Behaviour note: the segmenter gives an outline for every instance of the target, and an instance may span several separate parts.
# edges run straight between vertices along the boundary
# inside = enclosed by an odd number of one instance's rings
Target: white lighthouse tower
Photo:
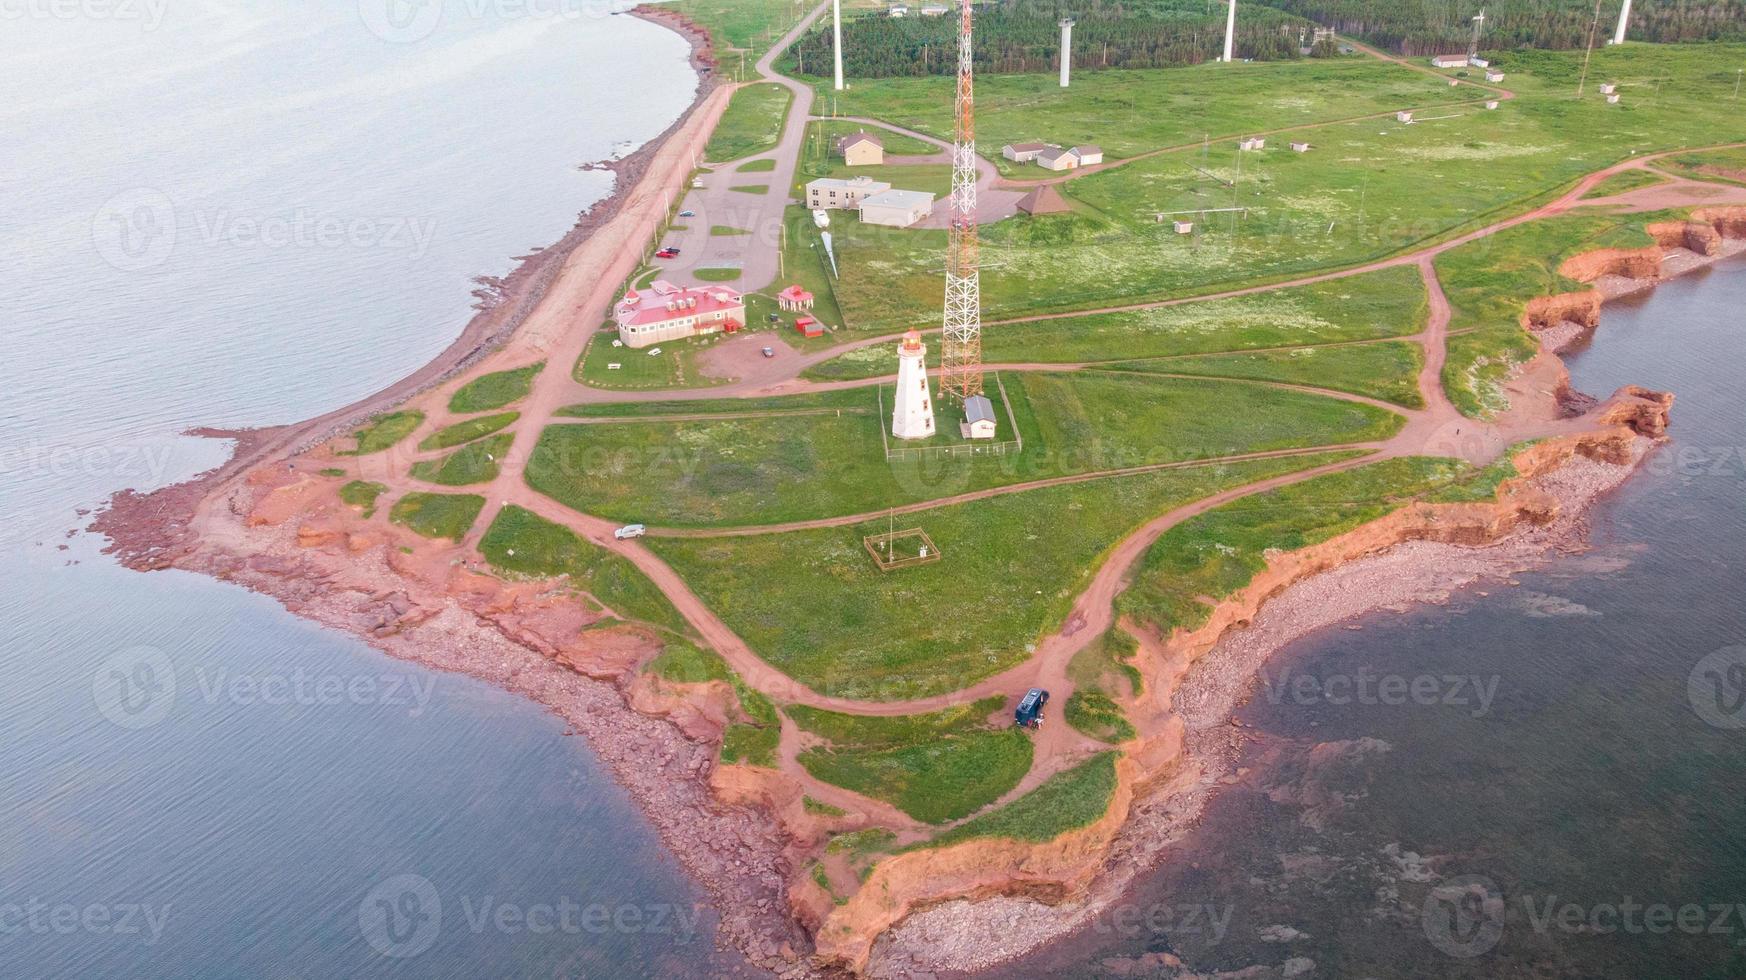
[[[899,365],[892,419],[892,433],[898,439],[923,439],[935,436],[935,425],[926,367],[926,348],[918,331],[913,329],[903,336],[898,349]]]

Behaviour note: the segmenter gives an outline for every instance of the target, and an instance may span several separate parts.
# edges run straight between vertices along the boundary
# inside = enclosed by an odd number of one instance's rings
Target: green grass
[[[1665,177],[1652,171],[1644,170],[1628,170],[1613,175],[1601,181],[1584,196],[1585,199],[1595,199],[1617,195],[1667,182]]]
[[[1011,727],[947,735],[919,743],[887,748],[850,749],[816,748],[801,752],[799,761],[815,778],[892,804],[915,819],[935,824],[963,818],[990,804],[1018,784],[1032,764],[1033,746],[1027,733]]]
[[[1699,179],[1721,180],[1738,183],[1746,183],[1746,148],[1727,149],[1677,154],[1662,161],[1657,165],[1684,176]]]
[[[1503,385],[1517,367],[1538,351],[1537,341],[1520,326],[1526,303],[1540,296],[1584,290],[1590,287],[1559,275],[1558,267],[1571,256],[1602,248],[1636,248],[1654,244],[1643,227],[1672,214],[1615,215],[1578,213],[1532,222],[1446,252],[1436,258],[1436,269],[1452,307],[1451,330],[1462,332],[1448,339],[1448,358],[1442,374],[1444,388],[1455,405],[1469,416],[1485,417],[1506,407]]]
[[[847,815],[845,811],[838,807],[815,799],[808,795],[804,795],[802,802],[804,811],[812,814],[831,817],[839,817]]]
[[[878,571],[863,548],[862,537],[887,530],[885,519],[858,526],[736,538],[692,539],[650,537],[646,542],[766,661],[820,694],[896,701],[955,691],[1022,661],[1041,637],[1058,628],[1110,548],[1152,517],[1225,488],[1339,459],[1338,453],[1107,479],[992,498],[969,506],[940,507],[903,517],[897,527],[922,527],[942,550],[942,561],[889,573]]]
[[[591,418],[632,418],[677,415],[711,415],[734,416],[763,412],[807,412],[823,410],[838,410],[848,412],[869,412],[866,392],[853,389],[813,391],[807,394],[735,399],[706,399],[661,401],[582,403],[560,408],[553,415],[560,417]]]
[[[877,126],[871,126],[839,119],[835,120],[814,120],[808,123],[800,164],[805,173],[807,167],[836,156],[835,147],[838,139],[864,131],[877,137],[882,143],[886,157],[931,155],[946,151],[941,147]],[[815,102],[815,113],[820,110],[821,103]],[[822,105],[828,106],[828,98]]]
[[[1138,651],[1138,644],[1134,637],[1118,626],[1113,626],[1103,635],[1076,654],[1069,664],[1068,675],[1077,689],[1090,689],[1117,696],[1135,697],[1142,693],[1143,681],[1140,671],[1131,661]]]
[[[727,225],[712,225],[710,229],[710,235],[720,237],[732,237],[748,235],[751,232],[746,229]]]
[[[731,191],[749,194],[763,195],[768,193],[771,188],[767,185],[757,184],[759,185],[733,185],[728,188]]]
[[[354,480],[342,485],[338,492],[340,498],[345,504],[362,509],[365,519],[374,515],[376,499],[389,488],[385,485],[377,482]]]
[[[1106,814],[1117,783],[1115,765],[1118,753],[1107,751],[1094,756],[1079,765],[1056,774],[1032,791],[1000,809],[974,818],[915,847],[940,847],[980,838],[1007,838],[1025,842],[1042,843],[1094,823]]]
[[[457,390],[448,403],[450,411],[464,414],[499,409],[526,396],[534,379],[546,363],[542,361],[525,367],[482,375]]]
[[[699,268],[692,270],[691,276],[699,281],[712,282],[725,282],[737,280],[742,276],[742,270],[737,268]]]
[[[1151,373],[1271,381],[1311,386],[1372,397],[1410,408],[1423,408],[1424,402],[1416,381],[1423,364],[1423,348],[1416,343],[1401,341],[1341,346],[1296,348],[1282,351],[1243,353],[1117,363],[1110,366],[1114,369]]]
[[[576,380],[591,387],[614,390],[641,390],[708,386],[721,382],[701,375],[694,362],[697,355],[723,339],[720,335],[677,340],[639,349],[612,345],[619,338],[615,329],[594,334],[577,365],[573,375]]]
[[[473,418],[440,429],[420,442],[420,450],[431,450],[447,448],[469,442],[495,432],[515,422],[521,415],[517,412],[507,412]]]
[[[1119,706],[1103,692],[1089,690],[1076,690],[1068,699],[1064,712],[1065,721],[1076,730],[1088,737],[1110,744],[1117,744],[1136,737],[1136,731]]]
[[[721,63],[721,75],[732,78],[739,74],[740,56],[734,52],[743,52],[746,77],[755,77],[752,68],[760,56],[792,26],[797,23],[809,8],[770,0],[677,0],[663,6],[684,15],[709,31]]]
[[[411,468],[411,475],[416,479],[448,486],[465,486],[488,482],[498,477],[501,458],[507,453],[513,441],[513,433],[500,433],[463,446],[441,459],[416,462]]]
[[[821,737],[839,747],[885,747],[920,744],[986,727],[990,716],[1001,709],[1005,702],[1005,697],[997,695],[970,703],[927,714],[899,716],[849,715],[797,704],[786,706],[785,711],[800,729]]]
[[[777,288],[789,283],[798,283],[815,295],[814,315],[823,322],[835,326],[844,326],[845,319],[836,297],[834,279],[823,250],[820,230],[816,228],[808,210],[802,207],[790,206],[784,210],[784,233],[782,237],[781,279],[772,285]],[[832,221],[833,234],[840,236],[844,226],[859,223],[839,218]]]
[[[390,521],[407,527],[423,537],[459,541],[471,527],[484,503],[484,497],[474,494],[445,494],[422,492],[409,492],[395,502],[390,511]]]
[[[780,740],[780,719],[775,706],[765,695],[745,685],[737,675],[730,675],[730,682],[734,688],[745,720],[732,725],[725,731],[721,754],[722,760],[730,764],[741,763],[773,769],[776,764],[776,753]]]
[[[375,417],[353,434],[356,441],[355,449],[337,452],[336,455],[349,456],[367,455],[383,451],[398,443],[421,425],[425,417],[422,412],[414,410],[403,410],[383,414]]]
[[[747,161],[735,167],[735,173],[749,173],[772,172],[776,169],[776,160],[772,158],[763,158]]]
[[[704,159],[718,163],[732,161],[775,149],[793,96],[786,87],[775,83],[757,83],[735,90],[704,151]]]
[[[574,589],[586,592],[620,618],[652,625],[679,636],[689,633],[688,626],[656,586],[627,559],[588,542],[569,529],[522,508],[510,504],[502,508],[481,541],[480,550],[490,564],[502,571],[535,578],[565,578]]]
[[[344,477],[348,474],[344,469],[335,467],[322,468],[318,471],[319,475],[327,477],[336,478]]]
[[[729,681],[733,674],[718,654],[681,640],[670,640],[659,654],[645,666],[644,670],[672,683],[681,684],[701,684],[713,681]]]
[[[1178,628],[1194,629],[1203,624],[1211,609],[1202,597],[1219,600],[1246,586],[1266,565],[1268,551],[1288,552],[1315,545],[1379,518],[1415,500],[1450,501],[1490,499],[1500,481],[1514,471],[1507,460],[1481,470],[1457,460],[1422,457],[1393,459],[1317,478],[1233,502],[1172,527],[1150,547],[1136,567],[1132,585],[1117,598],[1117,610],[1165,635]]]
[[[888,423],[872,389],[860,389],[861,408],[843,414],[579,426],[556,424],[542,432],[525,476],[532,487],[579,511],[621,520],[698,527],[773,523],[864,512],[1037,478],[1270,450],[1375,441],[1394,433],[1402,418],[1373,407],[1306,393],[1229,382],[1157,378],[1129,373],[1029,374],[1010,376],[1006,387],[1026,443],[1022,453],[950,459],[935,457],[886,462],[881,434]],[[941,406],[942,430],[956,418]],[[956,442],[954,432],[936,439]],[[997,408],[1006,437],[1005,413]]]

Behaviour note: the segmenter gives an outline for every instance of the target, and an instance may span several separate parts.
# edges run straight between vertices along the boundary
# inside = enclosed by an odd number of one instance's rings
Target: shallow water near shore
[[[6,213],[0,305],[9,351],[0,361],[0,576],[0,927],[0,974],[10,977],[722,976],[741,966],[712,952],[714,921],[703,896],[584,743],[538,706],[473,680],[408,666],[291,615],[273,601],[195,574],[126,572],[99,554],[100,540],[66,533],[113,490],[173,483],[222,460],[227,443],[180,436],[189,426],[262,426],[306,419],[384,387],[441,351],[471,317],[472,276],[508,274],[514,257],[556,240],[612,188],[612,174],[578,168],[621,156],[663,131],[688,105],[695,87],[684,40],[654,25],[577,5],[446,5],[436,23],[403,22],[420,37],[372,32],[359,2],[157,4],[87,5],[69,19],[39,4],[0,31],[0,111],[7,133],[0,183]]]
[[[1708,656],[1746,643],[1746,355],[1746,262],[1736,260],[1608,306],[1592,343],[1567,358],[1577,389],[1604,396],[1626,382],[1677,392],[1670,443],[1592,513],[1591,549],[1518,577],[1519,585],[1479,584],[1444,606],[1384,613],[1315,633],[1275,655],[1237,719],[1252,738],[1239,759],[1241,777],[1208,806],[1197,827],[1091,928],[1001,971],[1013,976],[1175,976],[1175,961],[1206,976],[1263,964],[1302,977],[1734,977],[1746,975],[1746,801],[1737,788],[1746,754],[1741,655]]]

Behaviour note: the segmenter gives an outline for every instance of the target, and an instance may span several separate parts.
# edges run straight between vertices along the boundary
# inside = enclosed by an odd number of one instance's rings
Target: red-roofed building
[[[799,311],[810,310],[814,303],[814,295],[796,284],[785,288],[778,293],[777,298],[780,309],[786,311]]]
[[[680,338],[739,330],[745,319],[745,304],[741,292],[721,284],[682,288],[664,280],[655,280],[645,291],[629,290],[613,308],[621,341],[628,347],[639,348]]]

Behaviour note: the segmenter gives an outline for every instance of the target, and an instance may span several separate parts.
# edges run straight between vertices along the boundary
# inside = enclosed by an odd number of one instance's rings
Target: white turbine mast
[[[1071,43],[1072,29],[1075,23],[1074,18],[1068,17],[1060,20],[1061,40],[1060,87],[1065,88],[1069,87],[1071,59]]]
[[[832,6],[833,24],[834,89],[840,91],[844,89],[843,62],[842,53],[842,33],[840,7],[841,0],[833,0]]]
[[[1632,4],[1632,0],[1624,0],[1620,12],[1614,37],[1612,42],[1615,46],[1625,43]]]
[[[1237,0],[1229,0],[1229,5],[1222,60],[1227,63],[1234,61],[1234,34],[1236,23]]]

